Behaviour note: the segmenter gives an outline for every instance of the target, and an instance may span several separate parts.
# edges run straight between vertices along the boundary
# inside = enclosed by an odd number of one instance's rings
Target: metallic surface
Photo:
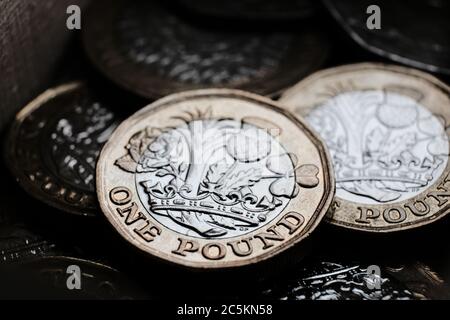
[[[168,261],[194,268],[222,268],[246,265],[270,258],[299,242],[311,233],[327,210],[334,194],[334,182],[328,155],[320,139],[301,121],[284,112],[272,101],[259,96],[239,91],[212,89],[175,94],[160,100],[138,112],[120,125],[102,151],[97,168],[97,192],[102,209],[108,219],[122,236],[141,250]]]
[[[271,289],[265,291],[263,295],[272,299],[289,300],[414,300],[418,298],[402,283],[396,280],[392,275],[388,274],[383,270],[380,275],[368,274],[369,265],[350,263],[342,263],[330,261],[315,261],[307,264],[301,267],[297,274],[299,278],[287,280]]]
[[[283,95],[280,102],[296,114],[305,117],[326,141],[332,155],[336,174],[337,196],[328,220],[332,223],[351,228],[367,231],[381,232],[394,231],[417,227],[434,221],[448,213],[449,150],[448,125],[450,118],[450,96],[448,87],[431,76],[411,69],[373,64],[357,64],[322,71],[311,76],[298,84]]]
[[[449,289],[448,285],[441,276],[428,265],[418,261],[414,263],[405,264],[394,266],[386,265],[385,268],[386,272],[395,278],[404,285],[412,292],[413,292],[415,297],[421,299],[450,299]]]
[[[424,191],[442,175],[447,165],[449,150],[449,143],[444,125],[438,116],[434,115],[417,101],[407,96],[383,90],[368,90],[341,93],[311,111],[306,120],[322,135],[329,147],[334,160],[335,172],[340,187],[336,195],[345,200],[363,204],[390,204],[410,199]]]
[[[94,216],[98,211],[98,207],[95,192],[95,167],[97,158],[101,148],[118,123],[113,112],[96,100],[81,83],[71,83],[47,91],[38,97],[17,114],[15,121],[10,130],[5,152],[7,164],[20,185],[33,196],[42,201],[63,211],[79,215]]]
[[[119,0],[112,3],[108,1],[95,1],[87,15],[83,35],[86,52],[98,69],[119,85],[142,96],[153,99],[184,90],[217,87],[238,88],[265,95],[275,94],[299,80],[307,74],[316,69],[325,61],[329,47],[322,34],[316,30],[305,29],[297,33],[278,31],[267,31],[241,30],[235,33],[231,28],[212,26],[208,27],[181,16],[169,8],[154,2],[144,1],[130,1]]]
[[[60,252],[57,246],[53,241],[45,239],[44,237],[31,231],[24,226],[17,224],[6,224],[0,223],[0,264],[7,264],[37,259],[42,257],[56,254]]]
[[[325,259],[316,258],[305,263],[295,272],[263,292],[263,296],[273,299],[288,300],[410,300],[449,299],[448,287],[439,275],[424,263],[418,261],[401,264],[395,266],[383,263],[376,264],[362,263],[357,263],[345,260]]]

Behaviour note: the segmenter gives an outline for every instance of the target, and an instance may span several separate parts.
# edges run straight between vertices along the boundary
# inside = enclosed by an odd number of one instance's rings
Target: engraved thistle
[[[421,94],[409,88],[393,86],[382,90],[350,91],[336,95],[310,113],[307,119],[326,141],[332,155],[336,174],[338,196],[348,200],[365,203],[387,203],[407,199],[419,193],[437,179],[445,168],[448,155],[448,140],[443,119],[433,114],[420,104]]]
[[[176,118],[181,124],[171,128],[147,128],[135,134],[126,147],[128,153],[116,161],[116,165],[124,170],[135,174],[139,195],[149,212],[159,221],[170,228],[184,234],[193,234],[204,237],[230,237],[248,232],[268,222],[277,216],[292,198],[297,196],[299,187],[314,187],[318,185],[318,167],[311,165],[297,166],[297,157],[283,148],[275,138],[271,130],[262,129],[251,123],[256,119],[244,119],[240,121],[228,119],[213,119],[207,112]]]

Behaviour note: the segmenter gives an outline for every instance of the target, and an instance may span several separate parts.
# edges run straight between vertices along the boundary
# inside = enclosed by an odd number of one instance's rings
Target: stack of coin
[[[17,224],[0,214],[0,256],[9,266],[18,264],[34,271],[42,286],[66,298],[66,271],[77,266],[88,281],[85,291],[69,298],[137,298],[153,296],[139,287],[157,286],[167,278],[190,278],[177,285],[216,281],[218,289],[211,296],[229,295],[224,288],[242,286],[242,278],[257,284],[251,294],[278,299],[437,299],[450,297],[445,280],[419,258],[394,260],[390,257],[402,249],[377,247],[387,253],[371,256],[352,249],[353,244],[369,235],[371,243],[412,238],[411,230],[433,228],[449,213],[450,179],[449,145],[450,89],[445,83],[422,71],[384,63],[362,63],[339,66],[325,59],[333,54],[330,31],[324,33],[310,17],[331,25],[321,7],[307,0],[260,4],[256,1],[211,3],[179,1],[168,3],[144,1],[97,1],[93,3],[86,15],[82,38],[86,54],[111,91],[121,88],[148,101],[137,107],[127,97],[110,99],[108,90],[99,92],[88,78],[60,85],[43,93],[18,113],[5,142],[5,162],[18,184],[49,212],[43,223],[49,232],[42,235],[9,229]],[[394,60],[431,71],[446,72],[445,62],[434,54]],[[348,32],[345,15],[359,7],[343,1],[325,1],[327,7]],[[145,280],[133,273],[150,267],[165,273],[160,279]],[[393,57],[397,48],[383,47]],[[381,274],[371,275],[374,266]],[[375,43],[383,46],[382,35]]]

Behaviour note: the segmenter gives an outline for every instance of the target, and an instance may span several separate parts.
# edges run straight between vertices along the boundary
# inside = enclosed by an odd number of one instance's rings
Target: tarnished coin
[[[84,44],[88,55],[98,69],[119,85],[137,94],[153,99],[184,90],[218,87],[243,89],[265,95],[276,94],[318,68],[325,60],[328,50],[328,43],[322,34],[316,30],[309,30],[305,27],[296,33],[269,31],[255,31],[233,30],[232,26],[227,27],[201,26],[198,21],[193,21],[180,16],[157,2],[141,0],[135,1],[110,1],[103,0],[94,2],[87,15],[83,31]]]
[[[324,0],[326,5],[332,14],[354,40],[364,48],[376,54],[400,63],[438,73],[450,74],[450,3],[445,0],[413,0],[408,2],[383,0],[375,2],[368,0],[356,1],[346,0]],[[378,16],[380,23],[379,28],[369,28],[367,24],[370,15],[365,13],[372,4],[377,4],[380,9]]]
[[[448,286],[438,273],[425,264],[419,261],[405,261],[401,264],[394,264],[370,258],[368,260],[355,262],[351,260],[317,257],[306,262],[291,274],[286,274],[267,290],[262,291],[262,296],[273,299],[288,300],[424,300],[449,299]]]
[[[9,134],[5,152],[6,162],[16,179],[23,188],[34,197],[58,209],[75,214],[91,216],[99,212],[95,191],[95,167],[97,158],[101,148],[118,123],[115,114],[106,106],[96,99],[86,87],[79,83],[71,83],[47,91],[38,97],[18,113]]]
[[[310,0],[286,0],[282,1],[274,0],[242,0],[220,1],[196,0],[178,0],[177,2],[185,8],[195,13],[202,14],[208,16],[236,20],[236,19],[248,21],[282,21],[306,18],[312,15],[317,10],[317,3]]]
[[[349,228],[374,232],[390,232],[417,227],[437,220],[449,212],[449,154],[450,92],[448,87],[433,77],[412,69],[374,64],[356,64],[318,72],[298,84],[283,95],[281,103],[297,115],[303,116],[319,133],[327,144],[333,159],[337,187],[336,198],[328,219],[331,223]]]
[[[123,237],[138,248],[158,258],[192,268],[225,268],[249,265],[272,257],[299,243],[314,230],[330,205],[334,194],[334,177],[327,152],[320,139],[300,120],[280,109],[273,101],[253,94],[232,90],[211,89],[176,94],[162,99],[143,109],[122,123],[102,150],[97,169],[97,192],[102,209],[107,218]]]
[[[326,261],[312,261],[300,268],[297,279],[278,283],[272,288],[263,292],[263,295],[272,299],[287,300],[414,300],[424,298],[415,294],[389,273],[375,265],[360,264],[344,262]],[[374,266],[381,272],[378,274],[371,272]]]

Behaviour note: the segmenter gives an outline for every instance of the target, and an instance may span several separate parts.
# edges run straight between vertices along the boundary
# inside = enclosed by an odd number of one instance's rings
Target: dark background
[[[81,43],[79,31],[71,31],[66,28],[66,8],[72,4],[80,5],[84,11],[89,0],[0,0],[0,128],[2,142],[9,124],[18,110],[47,88],[73,79],[83,79],[93,84],[100,91],[130,101],[130,113],[151,101],[132,96],[116,86],[95,71],[85,57]],[[275,273],[270,280],[249,286],[227,287],[225,280],[214,283],[200,283],[196,275],[190,280],[188,275],[173,276],[173,270],[154,267],[130,249],[103,219],[85,219],[65,215],[32,199],[15,182],[1,161],[0,166],[0,224],[17,224],[49,245],[56,254],[68,255],[107,264],[124,272],[131,281],[145,287],[143,295],[173,297],[190,295],[210,298],[216,296],[235,297],[239,295],[254,297],[266,287],[282,286],[296,278],[296,265],[293,261],[289,272]],[[309,250],[312,254],[309,260],[326,260],[386,265],[413,264],[419,261],[428,265],[448,282],[450,281],[449,218],[415,231],[408,231],[393,235],[375,237],[322,224],[314,234]],[[312,19],[328,33],[332,46],[331,54],[323,68],[362,61],[391,62],[370,53],[355,44],[324,8],[319,5],[318,12]],[[13,292],[5,290],[2,286],[0,297],[14,297]],[[45,297],[40,290],[35,293],[29,292],[31,296]],[[242,284],[247,280],[238,278],[233,279]],[[448,78],[436,75],[448,83]]]

